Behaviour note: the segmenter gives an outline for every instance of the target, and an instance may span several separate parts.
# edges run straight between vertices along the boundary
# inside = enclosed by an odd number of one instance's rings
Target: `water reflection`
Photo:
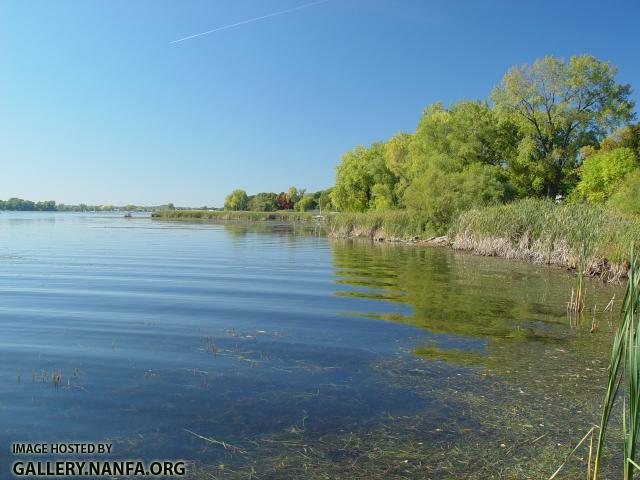
[[[574,278],[555,269],[536,266],[500,259],[474,257],[449,251],[423,248],[376,245],[367,242],[332,242],[333,261],[339,284],[359,287],[336,292],[341,296],[396,302],[411,306],[411,314],[380,314],[374,310],[360,313],[369,317],[412,325],[442,336],[437,343],[475,352],[480,345],[484,351],[504,344],[514,346],[534,342],[562,345],[575,342],[585,337],[583,327],[571,330],[566,312],[566,301]],[[604,306],[619,288],[591,282],[587,299],[593,305]],[[603,331],[609,330],[606,315],[598,315]],[[431,358],[436,358],[436,350],[432,347],[420,351]],[[599,343],[599,336],[592,335],[587,337],[592,343]]]

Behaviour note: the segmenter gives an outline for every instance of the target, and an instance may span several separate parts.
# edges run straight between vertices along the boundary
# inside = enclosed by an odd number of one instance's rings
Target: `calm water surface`
[[[12,462],[6,444],[15,441],[114,441],[115,458],[182,458],[193,461],[192,473],[200,478],[547,478],[597,418],[612,319],[596,314],[597,331],[591,334],[592,314],[577,323],[567,318],[565,308],[574,278],[561,270],[434,249],[332,241],[291,226],[175,223],[98,214],[2,213],[0,223],[0,466]],[[601,309],[619,289],[590,282],[587,302]],[[193,433],[230,444],[227,448],[198,438]],[[564,478],[581,469],[577,458]],[[52,385],[53,372],[62,374],[60,386]]]

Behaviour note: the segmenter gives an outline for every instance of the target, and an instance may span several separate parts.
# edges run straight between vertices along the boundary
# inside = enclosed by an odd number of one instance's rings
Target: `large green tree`
[[[405,202],[408,208],[421,211],[429,221],[431,228],[438,233],[444,233],[460,212],[473,207],[478,207],[496,204],[504,200],[507,193],[507,189],[502,172],[499,167],[476,163],[456,172],[447,172],[437,166],[430,168],[417,178],[407,189],[405,195]]]
[[[492,204],[503,201],[511,190],[506,181],[505,163],[514,150],[505,139],[513,139],[486,102],[461,101],[446,109],[439,103],[433,104],[425,110],[409,145],[409,158],[407,164],[409,183],[404,192],[403,203],[408,208],[422,211],[436,230],[444,231],[459,212],[467,208]]]
[[[532,65],[514,66],[503,78],[501,84],[494,89],[491,98],[499,115],[505,120],[515,124],[523,138],[517,146],[518,154],[508,165],[523,192],[529,194],[541,194],[552,197],[571,188],[578,161],[578,150],[585,145],[595,144],[614,129],[631,120],[633,116],[633,103],[629,98],[631,87],[615,81],[616,68],[589,55],[572,56],[568,62],[551,56],[535,61]]]
[[[413,135],[401,132],[389,139],[384,146],[384,159],[386,168],[395,176],[396,180],[393,190],[393,194],[397,201],[399,207],[405,206],[402,203],[404,192],[411,182],[412,171],[411,164],[410,146],[414,139]]]
[[[248,198],[248,210],[255,211],[260,211],[265,212],[274,211],[278,210],[279,206],[277,199],[278,195],[276,193],[266,192],[262,192]]]
[[[236,189],[230,194],[225,198],[224,205],[224,210],[230,210],[234,211],[247,210],[248,204],[248,197],[245,191],[241,189]]]
[[[305,194],[296,204],[295,208],[299,211],[303,212],[305,211],[314,210],[318,205],[318,204],[313,194]]]
[[[519,139],[508,123],[500,121],[495,113],[486,102],[472,101],[462,101],[452,105],[446,110],[440,102],[426,108],[409,145],[409,157],[407,169],[411,180],[419,176],[428,169],[436,165],[445,171],[458,172],[464,168],[477,163],[485,165],[505,166],[516,151],[513,146]]]
[[[383,143],[377,142],[368,147],[359,146],[343,155],[341,162],[336,169],[336,184],[330,194],[332,204],[341,211],[365,211],[369,209],[389,209],[397,206],[397,199],[394,192],[394,188],[398,180],[396,176],[388,169],[385,163],[385,148]]]

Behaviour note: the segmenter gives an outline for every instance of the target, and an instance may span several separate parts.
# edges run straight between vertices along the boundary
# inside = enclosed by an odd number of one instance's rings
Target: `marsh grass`
[[[584,304],[584,276],[600,276],[606,280],[617,280],[624,276],[628,266],[628,253],[634,240],[640,237],[640,219],[621,216],[601,206],[571,203],[559,205],[547,200],[527,199],[504,205],[471,210],[463,213],[453,225],[451,231],[454,248],[469,250],[482,255],[524,259],[535,262],[565,266],[576,270],[578,278],[573,300],[574,310],[581,311]]]
[[[593,262],[597,247],[606,212],[601,209],[588,206],[583,206],[582,212],[578,215],[574,215],[568,216],[568,229],[567,235],[569,244],[575,256],[575,260],[577,275],[577,281],[575,298],[575,302],[570,306],[572,311],[577,314],[583,311],[585,303],[585,289],[584,281],[585,277],[589,272],[589,266]],[[549,248],[553,248],[553,243],[551,243]],[[560,233],[555,230],[554,234]]]
[[[391,211],[372,211],[364,213],[341,213],[328,217],[329,232],[331,236],[343,238],[350,237],[371,238],[376,240],[399,241],[418,240],[434,233],[424,215],[418,212],[406,210],[395,210]]]
[[[237,211],[220,211],[198,210],[166,210],[162,211],[153,212],[152,218],[158,219],[187,220],[232,221],[249,221],[253,222],[268,221],[312,223],[317,221],[316,214],[312,212],[300,212],[288,210],[283,211],[271,212]]]

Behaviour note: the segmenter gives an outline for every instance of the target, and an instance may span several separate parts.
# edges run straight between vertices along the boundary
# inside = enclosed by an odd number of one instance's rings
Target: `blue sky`
[[[640,1],[575,1],[335,0],[176,44],[172,40],[311,2],[301,0],[0,0],[0,199],[16,196],[36,200],[52,199],[65,203],[219,205],[230,190],[240,187],[250,192],[284,190],[292,184],[312,190],[330,187],[340,154],[356,145],[386,138],[399,130],[412,131],[424,107],[433,102],[486,97],[508,68],[550,54],[565,57],[586,52],[619,66],[619,80],[640,89],[637,29]]]

